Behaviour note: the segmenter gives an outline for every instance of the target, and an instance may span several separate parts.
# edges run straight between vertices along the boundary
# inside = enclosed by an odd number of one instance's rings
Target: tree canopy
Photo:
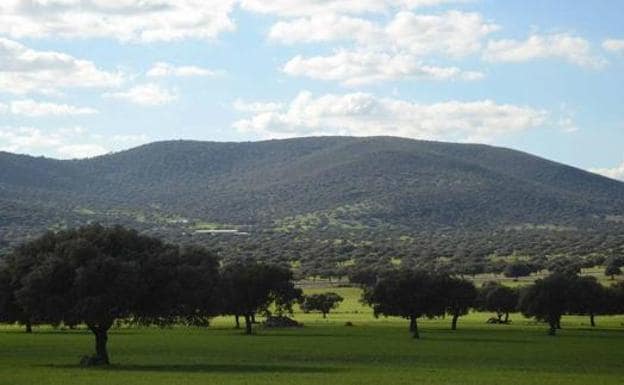
[[[17,302],[26,313],[39,322],[71,325],[86,324],[96,337],[96,351],[90,362],[96,364],[109,364],[109,359],[107,347],[108,331],[117,319],[127,319],[137,323],[146,324],[156,323],[162,325],[181,320],[205,319],[217,310],[212,308],[214,291],[218,284],[217,261],[206,251],[198,248],[181,251],[176,247],[119,226],[108,228],[97,225],[91,225],[79,229],[50,233],[18,249],[8,260],[9,267],[20,279],[21,285],[15,292]]]
[[[337,308],[338,306],[344,299],[343,297],[333,292],[325,292],[327,293],[322,293],[306,295],[302,296],[300,304],[302,310],[306,313],[312,311],[318,311],[322,313],[323,318],[326,318],[326,315],[330,313],[331,310]]]

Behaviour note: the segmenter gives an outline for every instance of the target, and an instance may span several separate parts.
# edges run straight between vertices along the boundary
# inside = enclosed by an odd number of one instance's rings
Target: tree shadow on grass
[[[283,333],[279,331],[271,331],[267,332],[255,333],[248,337],[254,338],[259,337],[271,337],[269,338],[278,337],[284,337],[299,338],[312,337],[316,338],[320,337],[327,338],[356,338],[363,337],[358,335],[350,334],[342,334],[320,333],[299,333],[288,331],[284,331]],[[243,336],[247,336],[246,334],[240,334]]]
[[[62,369],[74,369],[97,370],[127,372],[162,372],[185,373],[335,373],[345,370],[340,368],[326,367],[301,366],[279,365],[268,364],[264,365],[252,364],[175,364],[151,365],[127,364],[113,364],[108,366],[83,368],[77,365],[45,365],[48,367]]]

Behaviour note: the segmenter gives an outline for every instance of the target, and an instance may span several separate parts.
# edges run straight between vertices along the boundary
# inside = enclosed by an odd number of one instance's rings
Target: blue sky
[[[616,0],[578,1],[408,0],[225,0],[219,1],[173,0],[132,1],[128,0],[7,0],[0,3],[0,150],[61,158],[85,157],[123,149],[156,140],[181,139],[240,141],[312,135],[394,135],[421,139],[486,143],[514,148],[624,180],[624,2]]]

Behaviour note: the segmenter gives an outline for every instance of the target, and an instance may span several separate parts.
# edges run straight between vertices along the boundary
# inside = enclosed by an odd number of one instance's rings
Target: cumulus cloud
[[[241,132],[252,133],[264,138],[279,138],[318,135],[353,135],[357,136],[388,135],[422,139],[461,141],[490,141],[502,135],[526,130],[537,127],[544,123],[547,113],[530,107],[496,103],[490,100],[470,102],[451,101],[432,104],[421,104],[409,101],[391,98],[379,98],[367,93],[329,94],[316,97],[309,92],[303,91],[289,103],[278,110],[270,111],[261,111],[234,123],[234,127]]]
[[[533,34],[523,41],[510,39],[496,40],[489,42],[484,53],[484,59],[493,62],[524,62],[536,59],[551,58],[559,58],[580,66],[588,68],[602,68],[606,63],[605,59],[593,54],[589,43],[586,39],[566,33],[558,33],[560,34],[543,35]]]
[[[624,53],[624,39],[607,39],[603,41],[602,46],[604,50],[615,53]]]
[[[80,136],[86,131],[81,128],[66,128],[55,130],[43,130],[32,127],[0,127],[0,150],[16,153],[25,153],[39,155],[44,155],[65,158],[79,158],[90,157],[99,155],[109,152],[106,148],[99,144],[94,143],[76,142],[81,140],[83,141],[88,140]]]
[[[466,71],[453,66],[439,66],[426,63],[425,58],[429,55],[442,55],[453,58],[457,58],[478,52],[482,47],[482,39],[499,28],[494,24],[487,22],[479,14],[451,11],[438,15],[421,15],[406,11],[396,14],[386,26],[379,25],[367,20],[350,16],[324,15],[279,22],[274,25],[269,33],[270,39],[284,43],[350,40],[356,44],[355,48],[340,49],[331,54],[308,57],[296,56],[289,60],[282,69],[285,73],[295,76],[305,76],[316,79],[336,80],[345,85],[356,85],[381,81],[405,79],[452,79],[477,80],[483,77],[483,73],[476,71]]]
[[[79,126],[43,129],[29,126],[0,126],[0,151],[38,155],[64,159],[92,157],[108,153],[113,150],[123,149],[149,141],[149,137],[144,134],[135,134],[131,133],[107,135],[91,133],[83,127]]]
[[[104,147],[98,144],[71,144],[69,145],[64,145],[60,146],[57,150],[58,154],[63,158],[77,159],[78,158],[87,158],[105,154],[109,151]]]
[[[241,99],[236,99],[233,104],[234,109],[241,112],[250,112],[254,113],[265,112],[278,111],[283,108],[283,104],[276,102],[247,102]]]
[[[177,94],[153,83],[147,83],[149,84],[137,85],[125,91],[104,93],[103,96],[106,98],[116,99],[143,106],[159,106],[170,103],[178,99]]]
[[[149,77],[214,77],[220,75],[223,71],[217,71],[205,68],[194,66],[175,66],[171,64],[163,62],[157,62],[150,68],[146,74]]]
[[[171,41],[189,38],[198,39],[213,39],[222,33],[234,30],[235,25],[230,15],[237,0],[156,0],[144,1],[122,0],[3,0],[0,4],[0,34],[17,38],[34,38],[51,37],[74,38],[112,38],[117,40],[144,43],[159,41]]]
[[[612,168],[604,168],[592,169],[591,171],[595,173],[600,174],[607,177],[624,181],[624,162],[621,163],[621,164]]]
[[[287,17],[306,16],[329,13],[353,14],[376,13],[383,13],[395,8],[399,8],[412,9],[422,7],[428,7],[451,3],[458,3],[465,2],[465,0],[241,0],[240,3],[242,8],[248,11],[259,13],[276,15],[282,17]]]
[[[31,49],[20,43],[4,38],[0,38],[0,91],[21,94],[31,92],[46,92],[51,93],[63,88],[78,87],[86,88],[91,87],[112,87],[120,85],[123,80],[122,74],[115,72],[108,72],[97,68],[93,62],[78,59],[74,57],[63,53],[51,51],[40,51]]]
[[[338,81],[347,86],[354,86],[382,81],[409,79],[421,79],[444,80],[452,79],[469,80],[478,80],[484,76],[481,72],[473,71],[464,71],[456,67],[439,67],[425,64],[417,58],[409,54],[390,54],[382,52],[350,51],[338,51],[332,55],[306,58],[299,56],[294,57],[284,65],[283,72],[293,76],[304,76],[315,79],[330,80]]]
[[[342,15],[326,14],[277,22],[270,29],[269,38],[274,41],[290,44],[298,42],[306,43],[351,40],[366,48],[382,48],[405,51],[417,56],[432,54],[443,54],[448,56],[459,57],[477,52],[481,49],[483,38],[499,29],[497,25],[486,21],[479,13],[452,11],[437,15],[425,15],[401,10],[385,26],[365,19]]]
[[[4,113],[10,113],[14,115],[19,115],[31,117],[50,116],[88,115],[93,114],[97,114],[98,110],[88,107],[82,107],[65,104],[60,104],[49,102],[41,102],[29,99],[11,101],[6,107]],[[0,105],[0,113],[4,112]]]
[[[371,21],[360,18],[344,15],[326,14],[313,17],[299,18],[286,21],[279,21],[272,25],[268,35],[270,40],[286,44],[325,42],[340,40],[354,40],[361,43],[368,43],[379,40],[383,35],[383,31],[381,27]]]

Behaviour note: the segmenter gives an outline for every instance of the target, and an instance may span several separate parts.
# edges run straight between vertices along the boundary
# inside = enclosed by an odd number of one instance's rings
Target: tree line
[[[288,267],[241,260],[222,264],[214,253],[202,247],[173,245],[120,226],[108,227],[90,225],[81,228],[47,233],[39,238],[16,247],[0,264],[0,322],[23,323],[29,330],[32,324],[64,325],[70,328],[85,324],[95,337],[95,354],[87,359],[88,364],[109,364],[107,343],[109,329],[117,323],[166,326],[176,324],[207,326],[211,317],[218,315],[232,315],[244,319],[246,333],[251,334],[256,314],[291,313],[297,302],[305,312],[320,311],[324,317],[343,300],[334,292],[306,296],[296,287],[292,271]],[[363,301],[372,306],[375,315],[399,316],[409,319],[411,331],[418,337],[417,320],[422,317],[451,316],[453,330],[457,327],[457,320],[472,308],[496,312],[499,322],[508,322],[508,313],[518,309],[526,315],[549,323],[553,335],[562,314],[588,314],[592,319],[595,315],[623,312],[624,284],[607,289],[590,279],[564,274],[552,275],[519,292],[496,284],[489,284],[478,290],[471,281],[447,274],[404,269],[363,275],[352,279],[364,287]]]
[[[495,312],[496,316],[487,321],[491,323],[509,323],[509,313],[519,311],[526,317],[547,323],[549,327],[548,333],[553,336],[561,326],[561,316],[566,315],[588,315],[592,327],[596,326],[595,319],[596,315],[612,315],[624,313],[624,281],[609,287],[604,287],[593,277],[558,272],[541,279],[536,280],[534,284],[518,288],[512,288],[496,282],[487,282],[479,289],[469,280],[444,274],[427,272],[422,270],[402,270],[387,271],[373,281],[363,282],[364,289],[363,301],[372,307],[375,315],[397,316],[409,319],[409,329],[415,338],[419,338],[417,320],[423,317],[433,318],[449,315],[451,319],[451,329],[456,330],[458,318],[468,313],[470,309]]]

